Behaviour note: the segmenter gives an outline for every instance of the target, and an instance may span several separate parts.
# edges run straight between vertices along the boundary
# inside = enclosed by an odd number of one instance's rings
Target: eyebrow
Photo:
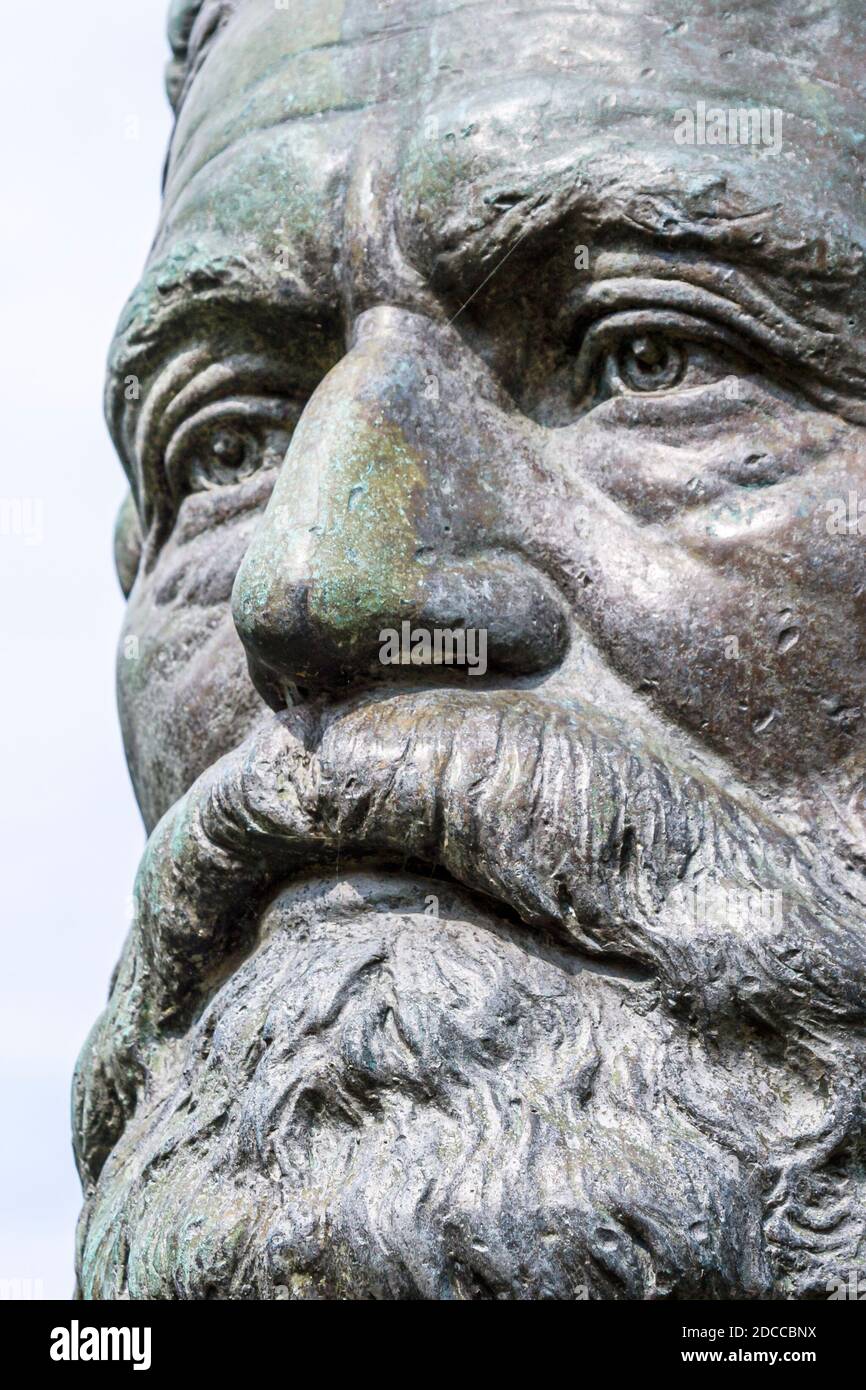
[[[779,201],[746,209],[745,200],[729,179],[724,179],[725,205],[715,210],[698,205],[705,194],[680,194],[667,185],[663,190],[636,181],[574,182],[574,177],[534,180],[528,170],[523,188],[518,177],[494,184],[484,196],[487,205],[445,209],[441,222],[449,228],[430,264],[430,253],[421,252],[431,285],[447,284],[468,297],[477,294],[485,277],[491,278],[491,261],[501,266],[521,242],[537,243],[561,231],[603,240],[604,250],[620,240],[637,240],[647,248],[666,252],[704,250],[716,260],[735,263],[745,261],[791,282],[813,277],[831,293],[853,286],[864,278],[864,250],[849,236],[817,233],[810,241],[786,232],[783,206]],[[763,238],[758,250],[753,239],[759,231]]]
[[[152,378],[147,395],[167,364],[177,354],[180,340],[199,337],[200,342],[212,332],[215,318],[234,316],[239,326],[277,341],[282,333],[305,325],[318,327],[337,318],[339,307],[336,292],[331,302],[318,297],[294,275],[284,281],[276,295],[272,284],[250,258],[236,258],[228,269],[226,255],[204,256],[195,263],[195,275],[172,286],[167,293],[156,288],[162,264],[158,262],[150,268],[126,304],[110,347],[105,395],[105,411],[108,428],[123,466],[132,481],[135,468],[133,436],[143,399],[127,399],[129,379]]]
[[[744,259],[795,285],[807,275],[824,286],[829,300],[863,278],[863,252],[850,239],[817,236],[810,242],[786,237],[778,202],[741,211],[745,200],[728,178],[723,178],[727,205],[713,212],[699,205],[709,188],[690,196],[677,193],[668,183],[662,190],[634,180],[575,180],[574,173],[537,178],[527,169],[523,178],[501,179],[487,191],[484,218],[477,202],[443,209],[439,235],[428,236],[433,255],[410,238],[403,250],[439,303],[419,292],[417,304],[446,322],[453,322],[525,242],[525,251],[568,228],[568,235],[603,237],[603,249],[637,239],[645,248],[670,252],[704,250],[715,261],[730,264]],[[128,419],[135,416],[124,396],[124,379],[150,371],[177,349],[178,334],[211,327],[215,312],[230,308],[251,327],[278,335],[277,329],[331,318],[336,326],[342,313],[341,288],[335,281],[329,299],[319,295],[294,275],[284,281],[276,297],[271,277],[258,271],[254,259],[226,253],[202,256],[166,290],[158,281],[172,255],[152,266],[128,303],[112,346],[105,403],[109,430],[128,474],[134,469]],[[752,239],[759,229],[764,240],[758,253]],[[402,220],[418,227],[411,214]]]
[[[479,228],[478,206],[467,209],[456,227],[446,214],[450,248],[431,272],[429,282],[452,302],[447,322],[454,322],[503,269],[519,278],[525,258],[560,233],[569,248],[583,238],[596,244],[596,262],[588,277],[563,296],[551,318],[574,329],[594,304],[597,312],[618,285],[622,299],[633,282],[636,307],[649,289],[665,304],[690,281],[693,297],[715,298],[716,313],[739,310],[746,317],[760,346],[794,371],[808,369],[811,395],[819,404],[856,423],[866,423],[866,356],[862,339],[844,326],[852,311],[854,291],[864,292],[866,257],[852,236],[816,234],[810,241],[791,233],[782,220],[779,203],[747,208],[731,178],[723,182],[728,202],[715,212],[695,206],[695,198],[677,194],[668,181],[663,190],[632,180],[576,183],[572,174],[570,187],[552,181],[522,192],[516,180],[501,184],[508,206]],[[635,240],[643,254],[654,250],[667,264],[649,270],[596,268],[605,253],[633,253]],[[803,279],[810,281],[812,295],[804,312]],[[752,239],[759,230],[762,238],[758,249]]]

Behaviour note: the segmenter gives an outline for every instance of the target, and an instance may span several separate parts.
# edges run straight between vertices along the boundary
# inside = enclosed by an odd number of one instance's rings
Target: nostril
[[[264,700],[276,710],[313,699],[320,693],[345,694],[347,690],[424,675],[451,680],[496,673],[517,676],[542,674],[559,664],[567,651],[570,629],[565,603],[552,582],[522,558],[506,552],[481,553],[469,558],[444,557],[432,547],[422,547],[403,603],[378,600],[359,575],[355,609],[347,609],[346,594],[321,581],[289,582],[255,564],[239,573],[234,596],[235,623],[246,649],[251,679]]]
[[[426,559],[423,607],[418,617],[418,625],[456,630],[469,629],[484,632],[490,669],[517,675],[540,674],[561,662],[568,647],[570,628],[564,601],[550,581],[526,561],[510,553],[492,552],[457,561],[435,564],[435,557]]]

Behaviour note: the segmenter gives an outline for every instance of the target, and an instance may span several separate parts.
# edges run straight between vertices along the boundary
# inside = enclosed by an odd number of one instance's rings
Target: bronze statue
[[[866,409],[863,144],[866,74],[862,0],[725,5],[719,0],[615,0],[554,8],[535,0],[174,0],[169,91],[177,112],[157,241],[111,347],[106,414],[132,489],[117,526],[118,569],[130,599],[119,659],[119,701],[130,770],[149,834],[131,927],[106,1010],[84,1048],[75,1083],[75,1144],[86,1195],[79,1233],[78,1284],[83,1298],[815,1298],[864,1262],[866,943],[864,744]]]

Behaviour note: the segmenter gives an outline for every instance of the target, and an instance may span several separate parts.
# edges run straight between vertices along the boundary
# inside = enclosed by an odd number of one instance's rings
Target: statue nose
[[[477,367],[466,366],[466,350],[454,334],[409,311],[379,307],[361,316],[352,348],[318,387],[298,424],[263,520],[238,572],[233,592],[233,613],[257,690],[277,709],[302,691],[334,691],[431,672],[457,677],[499,673],[532,674],[550,668],[563,655],[569,626],[553,584],[511,547],[502,549],[495,478],[502,450],[485,466],[482,443],[490,434],[473,416],[492,408],[477,398]]]

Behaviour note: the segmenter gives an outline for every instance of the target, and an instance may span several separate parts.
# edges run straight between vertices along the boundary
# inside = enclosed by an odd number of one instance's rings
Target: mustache
[[[255,944],[263,904],[285,879],[348,860],[419,861],[504,906],[529,929],[548,932],[577,951],[648,977],[657,1005],[687,1023],[734,1037],[746,1018],[787,1039],[861,1028],[866,1016],[866,953],[863,903],[853,897],[840,865],[818,860],[770,815],[647,745],[633,732],[586,708],[554,704],[529,692],[438,690],[384,697],[322,716],[305,706],[281,714],[207,771],[157,826],[148,843],[136,882],[134,919],[113,982],[108,1006],[85,1045],[74,1082],[76,1153],[85,1189],[91,1189],[146,1084],[150,1060],[159,1044],[183,1035]],[[779,911],[754,910],[755,894],[770,894]]]

